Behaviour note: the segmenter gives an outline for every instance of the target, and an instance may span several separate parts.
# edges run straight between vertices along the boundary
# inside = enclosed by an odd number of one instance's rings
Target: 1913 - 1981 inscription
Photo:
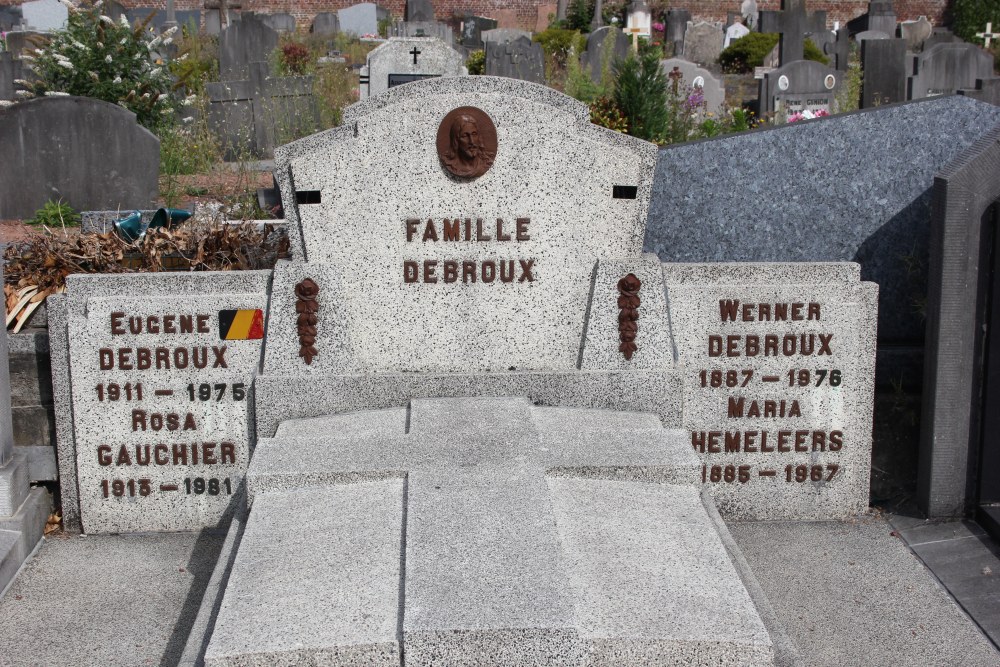
[[[264,316],[261,308],[246,308],[229,294],[206,308],[206,297],[186,300],[163,298],[147,304],[117,302],[111,299],[94,299],[89,305],[85,331],[71,331],[71,347],[78,364],[74,368],[74,410],[82,519],[88,532],[188,529],[213,523],[230,511],[233,496],[239,492],[248,459],[249,429],[247,405],[253,370],[259,358]]]

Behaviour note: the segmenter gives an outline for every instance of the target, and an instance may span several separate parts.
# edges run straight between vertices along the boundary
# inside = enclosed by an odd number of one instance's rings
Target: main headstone
[[[159,139],[135,121],[135,115],[120,106],[91,98],[57,96],[30,100],[0,109],[0,145],[4,145],[4,176],[0,181],[0,219],[28,219],[48,201],[61,201],[79,210],[98,210],[148,208],[158,197]]]
[[[685,92],[695,88],[701,90],[704,97],[706,110],[713,113],[718,113],[725,103],[725,88],[723,82],[708,70],[700,67],[692,63],[679,58],[661,60],[661,70],[667,75],[677,67],[682,76],[681,82]]]
[[[278,32],[269,26],[258,16],[245,13],[240,20],[234,23],[220,33],[219,44],[219,75],[222,82],[244,80],[251,78],[252,63],[267,62],[271,53],[278,47],[279,38]]]
[[[309,76],[271,77],[269,62],[256,62],[249,66],[249,77],[243,81],[231,80],[206,84],[206,92],[209,98],[208,122],[216,136],[221,139],[225,159],[232,161],[248,156],[270,157],[275,146],[316,130],[319,122],[316,104],[313,94],[313,79]]]
[[[366,65],[361,71],[361,100],[374,96],[396,86],[428,78],[460,76],[468,74],[462,57],[456,50],[437,38],[392,38],[368,54]]]
[[[689,22],[684,37],[684,59],[703,65],[708,65],[716,62],[722,50],[725,37],[721,23],[702,22],[695,23]]]
[[[962,88],[974,88],[977,79],[987,79],[993,77],[994,59],[990,53],[974,45],[966,43],[942,43],[931,47],[918,55],[912,56],[912,75],[908,80],[908,99],[918,99],[931,96],[954,93]]]
[[[370,35],[375,37],[379,32],[379,21],[389,17],[388,11],[373,3],[361,3],[337,10],[340,27],[342,32],[358,36]]]
[[[601,82],[602,74],[605,70],[611,75],[615,64],[626,59],[631,51],[630,38],[615,26],[606,26],[593,31],[588,35],[586,48],[581,57],[581,66],[589,72],[594,82]]]
[[[775,113],[780,117],[803,111],[836,113],[837,94],[842,84],[842,73],[837,70],[809,60],[800,60],[766,73],[760,83],[759,89],[760,113]]]
[[[864,76],[862,81],[861,108],[865,108],[905,101],[907,97],[906,41],[902,39],[869,39],[861,42],[861,57]]]
[[[492,76],[499,76],[541,83],[545,83],[544,62],[544,52],[540,44],[523,37],[501,43],[491,42],[486,43],[486,51],[485,74]]]

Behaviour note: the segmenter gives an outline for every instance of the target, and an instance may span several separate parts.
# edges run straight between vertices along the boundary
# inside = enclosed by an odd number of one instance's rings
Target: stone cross
[[[643,30],[640,28],[637,27],[633,28],[629,28],[628,31],[632,35],[633,49],[637,54],[639,50],[638,39],[639,35]]]
[[[782,66],[798,60],[802,60],[804,56],[804,43],[808,17],[805,5],[805,0],[781,0],[781,11],[760,11],[759,31],[766,33],[780,33],[779,50],[779,61]]]
[[[520,54],[517,49],[512,49],[511,46],[510,40],[505,41],[505,48],[504,52],[508,57],[511,64],[517,64],[520,58]]]
[[[418,61],[418,55],[422,53],[415,45],[413,49],[413,50],[409,52],[413,57],[413,64],[416,65]]]
[[[229,26],[231,23],[229,16],[229,9],[241,9],[242,5],[241,0],[205,0],[204,4],[205,10],[218,10],[220,15],[220,25],[223,29]]]
[[[986,49],[990,48],[992,39],[1000,38],[1000,33],[992,33],[992,23],[988,22],[986,26],[985,32],[980,33],[976,33],[976,37],[984,39],[984,45]]]

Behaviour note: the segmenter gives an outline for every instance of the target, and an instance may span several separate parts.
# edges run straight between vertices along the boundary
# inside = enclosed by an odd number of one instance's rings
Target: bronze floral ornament
[[[619,331],[620,343],[619,350],[624,356],[626,360],[630,360],[638,348],[635,342],[637,337],[640,300],[638,293],[641,287],[641,282],[634,274],[630,273],[618,281],[617,286],[619,293],[618,302],[619,312]]]
[[[317,328],[317,320],[319,287],[311,278],[305,278],[295,286],[295,292],[297,299],[296,305],[297,319],[297,331],[300,344],[299,356],[303,358],[307,365],[311,365],[313,359],[319,355],[315,347]]]

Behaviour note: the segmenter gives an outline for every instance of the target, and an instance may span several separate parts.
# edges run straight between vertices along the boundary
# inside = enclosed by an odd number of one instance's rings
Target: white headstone
[[[22,14],[26,30],[31,30],[43,32],[48,32],[64,28],[68,19],[68,8],[57,0],[32,0],[21,5]]]
[[[631,34],[632,29],[638,29],[637,36],[650,37],[652,21],[649,8],[644,0],[634,0],[628,10],[626,26],[626,32]]]
[[[727,27],[723,48],[727,48],[732,42],[741,38],[749,34],[750,30],[746,26],[741,23],[735,23],[728,28]]]
[[[724,83],[708,70],[688,61],[678,58],[661,60],[661,70],[668,75],[676,66],[682,75],[681,83],[686,90],[696,87],[700,88],[704,97],[706,111],[717,113],[725,102],[725,88]]]
[[[359,98],[364,99],[376,95],[396,86],[428,78],[458,76],[462,76],[468,73],[461,55],[453,48],[437,38],[392,38],[369,53],[365,67],[361,69],[362,83]],[[365,86],[365,76],[368,82]]]

